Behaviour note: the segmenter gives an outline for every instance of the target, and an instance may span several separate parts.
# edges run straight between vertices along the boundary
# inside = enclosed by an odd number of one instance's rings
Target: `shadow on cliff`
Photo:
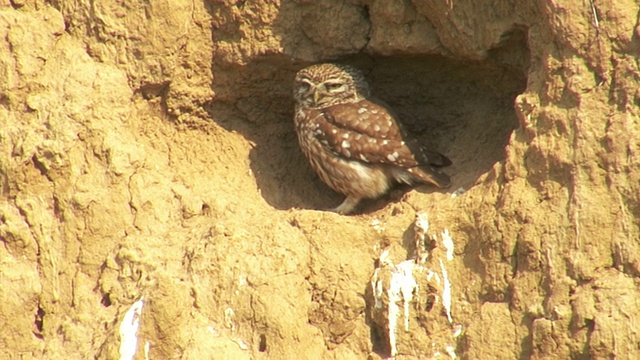
[[[382,57],[359,54],[337,60],[360,67],[371,84],[373,95],[385,101],[398,113],[400,119],[419,140],[447,155],[455,163],[444,171],[453,177],[450,192],[460,187],[468,189],[497,162],[505,158],[504,149],[512,132],[518,125],[513,105],[514,98],[526,87],[524,63],[528,64],[528,58],[515,66],[510,66],[508,55],[514,53],[527,53],[524,32],[515,31],[502,46],[489,53],[486,61],[461,61],[440,56]],[[268,204],[277,209],[303,208],[318,209],[335,207],[343,198],[325,186],[312,171],[298,146],[293,125],[293,109],[292,84],[296,71],[311,63],[296,61],[287,55],[265,55],[243,66],[233,65],[214,56],[212,67],[215,101],[207,108],[212,119],[228,130],[239,132],[255,146],[250,154],[250,166],[261,194]],[[282,43],[290,43],[284,30],[280,35]],[[224,38],[228,32],[218,30],[216,40]],[[370,212],[372,204],[365,203],[364,212]],[[439,191],[419,187],[418,191]],[[228,33],[236,33],[232,28]]]

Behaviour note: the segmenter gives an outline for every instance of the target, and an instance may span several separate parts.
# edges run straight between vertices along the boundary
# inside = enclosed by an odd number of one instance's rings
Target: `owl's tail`
[[[410,184],[432,184],[440,188],[448,188],[451,184],[450,178],[446,174],[442,173],[436,168],[432,166],[420,166],[407,169],[405,170],[411,175]],[[399,179],[404,182],[409,182],[404,179]]]

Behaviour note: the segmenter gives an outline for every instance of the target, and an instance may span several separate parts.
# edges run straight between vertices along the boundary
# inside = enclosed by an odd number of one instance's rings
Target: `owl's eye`
[[[311,85],[309,82],[303,80],[298,82],[298,87],[301,91],[306,92],[310,89]]]
[[[334,92],[342,89],[344,85],[344,83],[338,82],[327,82],[324,84],[326,89],[330,92]]]

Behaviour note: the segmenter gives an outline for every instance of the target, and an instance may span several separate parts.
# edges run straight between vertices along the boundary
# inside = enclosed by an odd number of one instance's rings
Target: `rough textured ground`
[[[137,338],[136,359],[178,359],[375,359],[395,354],[398,359],[438,358],[489,359],[640,359],[640,13],[637,1],[376,0],[276,1],[1,1],[0,13],[0,354],[8,359],[124,359],[126,341]],[[453,158],[451,190],[404,189],[365,204],[360,215],[344,216],[317,210],[334,206],[342,200],[319,181],[304,160],[293,133],[291,83],[295,71],[308,64],[336,59],[362,68],[378,96],[395,108],[414,134]],[[133,304],[141,305],[138,332],[125,330]],[[424,237],[415,222],[418,213],[428,215],[429,227]],[[453,240],[453,258],[447,258],[445,228]]]

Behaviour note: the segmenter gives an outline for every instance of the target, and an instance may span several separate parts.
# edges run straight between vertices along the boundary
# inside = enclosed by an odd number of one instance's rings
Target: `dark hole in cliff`
[[[35,328],[34,332],[33,332],[36,337],[40,339],[43,339],[43,333],[42,335],[43,330],[44,322],[45,311],[39,306],[37,312],[35,316],[34,324]]]
[[[385,57],[358,55],[337,60],[361,68],[371,86],[373,94],[390,105],[410,131],[422,141],[450,157],[454,164],[444,170],[453,178],[450,193],[461,187],[467,190],[474,185],[478,178],[489,171],[495,163],[505,158],[504,149],[512,132],[518,125],[513,99],[526,88],[526,75],[529,59],[524,30],[515,30],[504,35],[504,41],[489,52],[484,60],[465,60],[436,56],[397,56]],[[290,58],[280,55],[264,57],[244,66],[221,65],[213,64],[215,100],[208,109],[212,117],[225,128],[243,133],[255,146],[250,155],[250,166],[262,195],[271,206],[278,209],[302,208],[319,209],[336,206],[344,198],[326,187],[313,172],[299,149],[293,125],[292,81],[296,71],[311,63],[293,63]]]
[[[260,339],[258,348],[260,352],[265,352],[267,349],[267,344],[266,335],[262,334],[261,334],[259,338]]]
[[[110,307],[112,304],[110,293],[106,293],[102,296],[101,300],[101,304],[105,307]]]

